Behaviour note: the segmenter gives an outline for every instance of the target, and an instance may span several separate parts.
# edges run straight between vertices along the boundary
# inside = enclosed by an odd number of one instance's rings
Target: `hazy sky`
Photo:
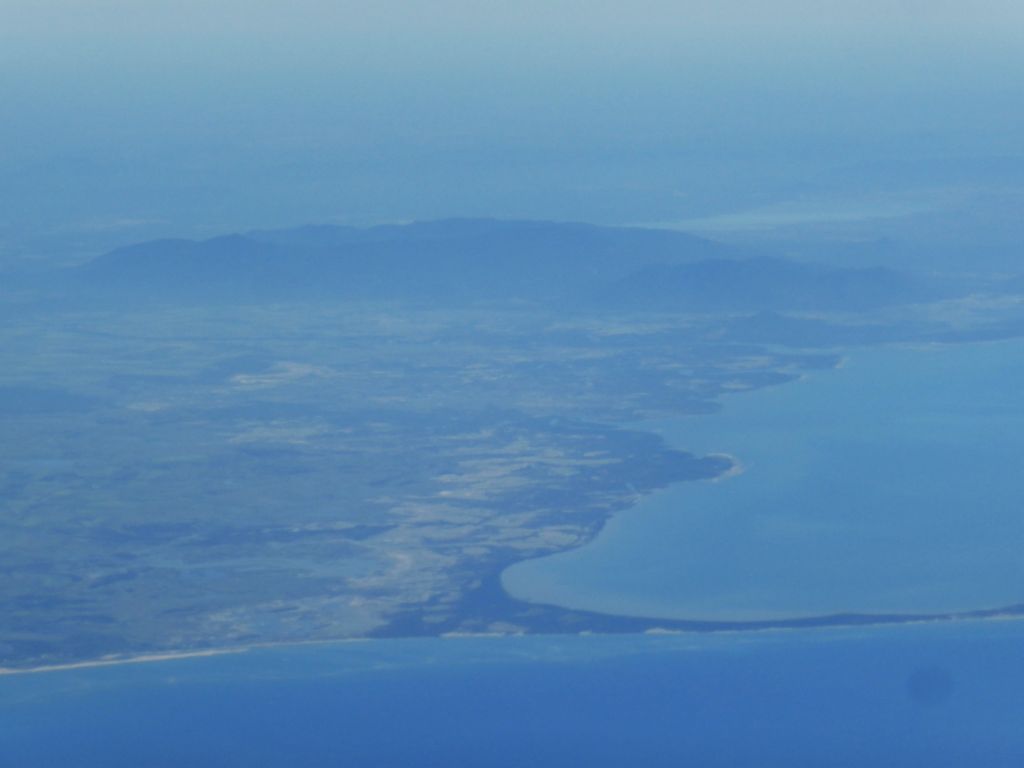
[[[5,0],[0,4],[0,139],[6,149],[0,162],[0,243],[27,235],[111,232],[128,240],[157,232],[189,234],[314,221],[376,222],[451,215],[529,216],[623,222],[708,216],[777,201],[810,185],[832,184],[853,166],[926,158],[1019,155],[1022,126],[1020,30],[1024,28],[1024,4],[1006,1],[819,2],[732,0],[713,2],[352,2],[227,0],[129,1]]]

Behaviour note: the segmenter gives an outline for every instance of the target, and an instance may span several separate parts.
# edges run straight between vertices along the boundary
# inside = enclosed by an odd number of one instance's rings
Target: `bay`
[[[634,509],[613,519],[594,541],[577,550],[518,564],[504,572],[503,585],[513,596],[531,601],[616,614],[707,620],[772,620],[846,614],[935,614],[999,608],[1024,602],[1024,371],[1024,343],[1009,342],[852,350],[839,369],[812,373],[795,382],[729,396],[721,413],[638,425],[661,433],[672,446],[697,453],[728,453],[742,465],[739,474],[709,482],[676,484],[641,501]]]

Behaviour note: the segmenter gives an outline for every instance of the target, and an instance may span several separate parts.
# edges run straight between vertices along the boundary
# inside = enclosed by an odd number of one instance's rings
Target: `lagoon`
[[[729,396],[719,414],[640,424],[660,434],[674,447],[697,453],[728,453],[743,470],[715,481],[677,484],[643,499],[634,509],[613,519],[594,541],[577,550],[514,565],[502,577],[507,592],[520,599],[606,613],[715,621],[776,620],[846,614],[937,614],[999,608],[1024,602],[1024,463],[1024,343],[1013,341],[964,345],[898,346],[850,350],[839,369],[814,373],[783,385]]]

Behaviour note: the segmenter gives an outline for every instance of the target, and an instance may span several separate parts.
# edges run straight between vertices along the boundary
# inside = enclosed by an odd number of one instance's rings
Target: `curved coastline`
[[[930,612],[866,613],[823,613],[807,616],[761,620],[707,620],[638,615],[622,615],[610,612],[579,609],[544,601],[529,601],[512,595],[503,587],[502,576],[508,568],[532,560],[514,552],[496,553],[482,581],[459,600],[450,620],[439,623],[423,622],[423,613],[414,608],[391,616],[386,624],[364,636],[185,650],[153,651],[113,658],[107,657],[30,667],[9,667],[0,669],[0,675],[64,671],[77,669],[174,660],[244,652],[256,649],[340,643],[381,638],[484,636],[504,636],[522,634],[641,634],[727,632],[751,632],[967,621],[1019,620],[1024,617],[1024,603],[1012,603],[999,608]],[[743,476],[748,468],[734,456],[718,449],[698,453],[707,458],[729,459],[730,467],[713,477],[703,478],[716,485],[724,480]],[[609,522],[628,519],[632,516],[617,512],[597,521],[585,536],[563,551],[574,551],[591,546]],[[670,448],[687,448],[669,440]],[[680,482],[673,485],[691,487],[691,482]]]
[[[149,653],[30,667],[0,667],[0,678],[5,677],[90,670],[131,665],[194,660],[249,653],[255,651],[323,646],[328,647],[379,640],[436,639],[456,642],[465,639],[495,639],[522,636],[593,636],[630,635],[651,637],[720,634],[749,634],[912,625],[942,625],[960,622],[1024,621],[1024,604],[1002,608],[941,615],[867,615],[841,614],[800,619],[759,622],[709,622],[621,616],[572,611],[553,606],[527,603],[506,596],[506,608],[527,610],[537,620],[537,626],[520,628],[516,631],[379,632],[370,636],[307,641],[294,641],[211,648],[179,652]],[[576,626],[572,629],[556,625],[567,618]]]
[[[859,356],[842,356],[844,376],[802,376],[800,387],[769,387],[757,398],[731,398],[734,412],[691,420],[688,425],[634,425],[663,435],[670,447],[703,455],[722,454],[723,443],[745,458],[709,484],[680,483],[642,498],[627,515],[617,515],[584,547],[510,565],[501,578],[510,598],[527,603],[595,613],[684,622],[685,626],[831,624],[840,616],[857,622],[1018,615],[1021,595],[1012,588],[1021,569],[1005,542],[1020,540],[1021,527],[1004,502],[980,521],[965,513],[980,500],[1012,498],[1014,489],[991,483],[993,475],[1012,477],[1007,439],[1024,420],[1020,395],[1005,392],[1007,376],[996,376],[1011,360],[1022,360],[1002,345],[941,345],[910,356],[904,345],[864,350]],[[1009,419],[997,434],[990,433],[986,402],[1000,402]],[[982,438],[991,461],[960,462]],[[800,578],[771,581],[771,557]],[[676,593],[658,596],[656,578],[644,576],[667,563],[676,569],[654,573]],[[980,562],[978,579],[965,580],[958,575]],[[704,487],[742,474],[738,486]],[[842,438],[826,452],[820,444],[836,432]],[[922,457],[914,450],[917,444],[938,446]],[[792,417],[794,435],[776,431]],[[879,489],[847,494],[848,484]],[[814,583],[815,567],[833,581]],[[672,565],[692,555],[697,567]],[[772,540],[766,530],[784,545],[771,553]],[[853,463],[858,472],[850,476],[842,467]],[[750,581],[765,573],[768,581]]]

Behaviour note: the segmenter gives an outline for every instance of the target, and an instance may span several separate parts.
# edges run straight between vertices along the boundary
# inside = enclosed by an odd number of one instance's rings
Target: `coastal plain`
[[[508,313],[418,313],[386,307],[351,311],[281,308],[42,317],[5,330],[3,480],[3,662],[40,664],[117,654],[261,642],[349,637],[382,630],[396,614],[415,610],[425,622],[456,629],[462,598],[510,562],[577,546],[590,538],[609,515],[625,509],[646,492],[674,481],[714,476],[729,468],[729,460],[669,450],[658,437],[616,425],[659,411],[699,413],[714,410],[716,393],[780,382],[807,366],[830,365],[833,357],[681,343],[672,328],[570,327]],[[466,629],[487,630],[466,618]]]
[[[134,656],[365,637],[491,633],[627,632],[708,627],[706,623],[617,615],[516,601],[501,589],[501,574],[514,563],[579,548],[592,540],[608,520],[671,484],[725,477],[737,469],[730,450],[690,451],[636,425],[679,416],[712,420],[724,397],[786,384],[810,372],[830,377],[850,346],[898,342],[954,344],[1020,336],[1024,323],[1020,299],[1003,289],[882,302],[852,301],[844,312],[815,309],[815,291],[859,291],[871,275],[819,275],[772,262],[755,264],[750,292],[769,276],[790,286],[756,298],[763,308],[747,311],[711,301],[723,273],[732,282],[748,262],[727,267],[687,267],[686,280],[707,279],[702,300],[665,306],[596,309],[582,301],[355,298],[150,297],[137,285],[119,302],[56,298],[44,289],[9,289],[0,296],[0,409],[5,427],[0,449],[0,667],[19,669]],[[801,618],[796,624],[907,620],[918,615]],[[795,301],[794,309],[772,308],[780,295]]]

